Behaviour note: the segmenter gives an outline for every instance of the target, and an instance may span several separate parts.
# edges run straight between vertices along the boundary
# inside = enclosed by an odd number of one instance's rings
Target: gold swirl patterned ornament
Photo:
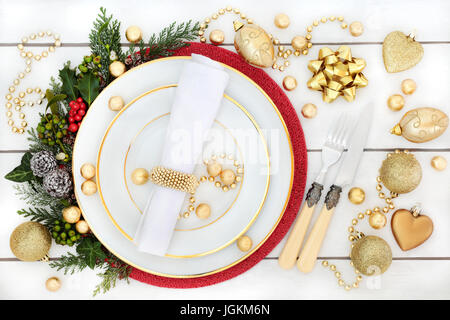
[[[412,142],[417,143],[421,143],[429,141],[438,137],[444,133],[448,126],[449,121],[448,117],[445,113],[438,109],[430,107],[421,107],[423,108],[418,108],[408,111],[395,126],[391,130],[392,134],[400,135]]]
[[[387,72],[392,73],[403,71],[411,68],[421,61],[424,53],[422,45],[418,42],[416,42],[413,33],[407,36],[399,31],[395,31],[388,34],[383,41],[383,58],[385,67]]]
[[[234,40],[234,45],[237,51],[245,60],[247,62],[253,65],[264,68],[272,66],[275,59],[274,47],[271,39],[267,33],[260,27],[254,24],[244,24],[238,21],[234,21],[234,29],[236,32]]]

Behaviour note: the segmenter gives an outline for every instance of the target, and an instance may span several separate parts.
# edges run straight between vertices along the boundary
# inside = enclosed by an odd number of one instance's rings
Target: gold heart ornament
[[[391,226],[393,234],[400,248],[404,251],[410,250],[424,243],[431,235],[433,231],[433,222],[427,215],[419,215],[414,209],[410,211],[405,209],[398,209],[393,215],[391,221]]]
[[[392,73],[403,71],[411,68],[417,64],[422,59],[424,52],[422,45],[418,42],[415,41],[412,35],[407,36],[403,33],[399,31],[395,31],[388,34],[385,38],[383,44],[383,54],[384,64],[387,72]]]

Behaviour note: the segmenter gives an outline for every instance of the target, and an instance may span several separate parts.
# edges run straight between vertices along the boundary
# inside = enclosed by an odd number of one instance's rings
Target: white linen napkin
[[[219,63],[201,55],[192,54],[192,59],[186,62],[181,73],[172,108],[162,157],[160,165],[164,167],[191,174],[202,151],[204,140],[218,112],[229,77]],[[139,251],[162,256],[166,254],[174,231],[178,216],[182,208],[186,193],[177,190],[161,187],[155,185],[143,213],[135,236],[135,240]]]

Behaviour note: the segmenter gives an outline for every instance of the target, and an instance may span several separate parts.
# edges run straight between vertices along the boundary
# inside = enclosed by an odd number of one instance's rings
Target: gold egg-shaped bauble
[[[390,247],[386,241],[376,236],[365,236],[357,241],[352,248],[350,257],[356,270],[367,276],[383,274],[389,267],[392,261],[392,252]]]
[[[249,63],[255,66],[265,68],[273,65],[275,57],[273,44],[271,39],[264,29],[254,24],[247,24],[245,25],[236,21],[234,24],[236,33],[234,40],[234,45],[238,53]]]
[[[421,166],[413,154],[404,152],[389,153],[388,156],[383,162],[379,172],[382,183],[392,192],[399,194],[407,193],[413,191],[420,183],[422,176],[422,171]]]
[[[391,133],[402,136],[409,141],[416,143],[423,143],[435,139],[444,133],[448,126],[449,121],[448,117],[445,113],[438,109],[430,107],[423,107],[421,108],[417,108],[409,111],[403,116],[399,122],[391,131]]]
[[[48,257],[47,255],[50,249],[52,241],[51,235],[46,227],[37,222],[26,222],[19,225],[12,233],[10,237],[10,248],[13,253],[19,260],[26,261],[37,261],[39,260],[48,261]]]

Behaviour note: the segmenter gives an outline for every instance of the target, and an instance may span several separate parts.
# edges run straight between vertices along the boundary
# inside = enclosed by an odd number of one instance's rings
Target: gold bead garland
[[[13,133],[23,134],[28,124],[25,119],[26,115],[22,112],[22,108],[27,105],[31,107],[35,105],[41,105],[45,95],[40,87],[33,88],[29,87],[24,91],[19,92],[18,87],[21,81],[25,78],[26,74],[30,73],[33,60],[37,62],[44,58],[48,57],[49,53],[54,52],[56,48],[61,46],[61,42],[59,34],[55,34],[50,31],[45,32],[40,32],[36,34],[34,33],[27,37],[23,37],[17,47],[20,52],[20,56],[25,59],[25,70],[19,73],[17,78],[13,80],[13,84],[9,88],[5,97],[7,101],[5,105],[7,110],[6,115],[8,119],[7,123],[10,126]],[[34,54],[33,52],[25,50],[28,42],[45,37],[53,37],[54,42],[47,50],[43,50],[41,54]],[[25,102],[24,98],[28,95],[34,94],[33,93],[38,95],[37,99],[33,101],[29,100]],[[18,112],[18,117],[21,125],[15,125],[13,118],[14,114],[14,110]],[[14,96],[15,93],[18,96]]]

